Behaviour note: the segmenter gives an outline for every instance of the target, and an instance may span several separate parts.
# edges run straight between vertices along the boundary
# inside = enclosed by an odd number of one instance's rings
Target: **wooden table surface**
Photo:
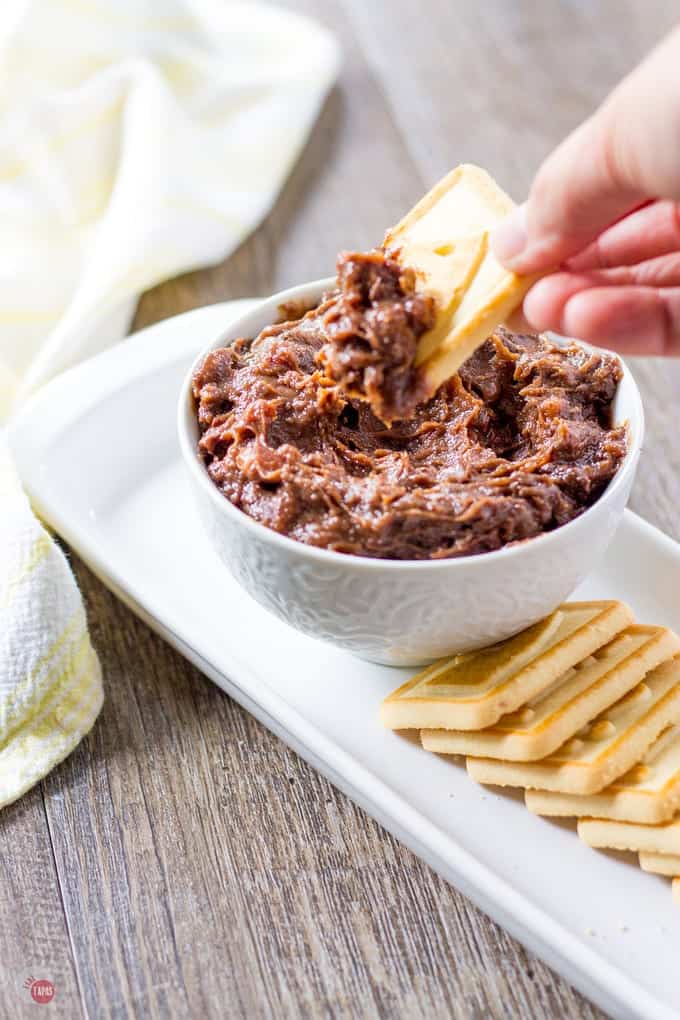
[[[603,1015],[401,846],[136,619],[72,556],[106,679],[106,705],[92,733],[69,759],[0,818],[0,961],[0,1017],[32,1017],[36,1008],[22,985],[27,975],[51,979],[57,992],[45,1015],[74,1019],[82,1017],[316,1017],[595,1018]],[[457,0],[304,0],[288,5],[314,15],[336,32],[344,48],[343,73],[275,210],[251,239],[221,265],[167,282],[141,298],[135,327],[217,300],[265,293],[330,273],[338,248],[371,245],[441,174],[463,159],[482,163],[519,200],[541,158],[671,25],[678,5],[671,0],[490,0],[475,4]],[[680,444],[671,407],[680,408],[680,364],[650,361],[633,365],[645,398],[649,436],[632,503],[636,510],[680,540]]]

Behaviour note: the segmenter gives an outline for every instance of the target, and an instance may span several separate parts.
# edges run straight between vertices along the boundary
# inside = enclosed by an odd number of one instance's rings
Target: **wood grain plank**
[[[41,789],[37,786],[16,803],[4,809],[0,815],[0,928],[0,1016],[16,1018],[34,1017],[37,1006],[23,982],[30,977],[51,980],[56,991],[49,1007],[49,1016],[67,1020],[78,1020],[83,1014],[65,914],[61,898]]]

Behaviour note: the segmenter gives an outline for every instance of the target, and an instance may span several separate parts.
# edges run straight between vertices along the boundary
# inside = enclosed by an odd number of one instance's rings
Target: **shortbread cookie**
[[[552,754],[541,762],[521,763],[500,761],[489,758],[467,758],[468,773],[478,782],[504,786],[515,786],[582,794],[596,793],[622,775],[640,760],[662,731],[671,724],[680,722],[680,658],[676,657],[661,664],[630,692]],[[602,822],[613,825],[626,823]]]
[[[652,873],[675,877],[680,876],[680,855],[665,854],[646,851],[639,852],[639,862],[642,870]]]
[[[504,716],[491,728],[480,731],[422,730],[421,737],[423,747],[430,751],[446,754],[462,754],[498,758],[511,761],[534,761],[550,754],[605,709],[623,696],[653,668],[680,650],[680,640],[667,628],[633,625],[624,629],[610,642],[565,672],[551,685],[516,711]]]
[[[648,825],[599,819],[580,819],[577,827],[580,838],[593,847],[658,853],[672,855],[680,855],[680,819],[677,815],[672,821],[658,825]]]
[[[437,299],[436,324],[422,336],[419,342],[416,364],[422,364],[433,391],[457,369],[474,351],[518,306],[535,277],[520,277],[508,271],[495,259],[488,242],[490,231],[516,206],[485,170],[473,165],[464,164],[457,167],[431,189],[401,221],[385,235],[383,246],[387,253],[405,267],[416,269],[419,289]]]
[[[615,601],[566,603],[544,620],[513,637],[487,648],[458,655],[431,665],[388,696],[381,706],[381,720],[385,726],[395,729],[480,729],[495,724],[501,716],[516,709],[547,688],[569,669],[604,645],[633,620],[629,607]]]
[[[672,726],[665,730],[651,746],[641,761],[600,793],[584,796],[537,790],[526,790],[525,799],[527,807],[534,813],[549,816],[591,817],[652,824],[669,821],[680,807],[680,727]]]

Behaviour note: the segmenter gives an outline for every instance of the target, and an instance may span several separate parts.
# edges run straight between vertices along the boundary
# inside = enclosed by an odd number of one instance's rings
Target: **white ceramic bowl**
[[[254,336],[279,317],[279,306],[288,301],[314,304],[334,282],[328,279],[292,288],[269,298],[237,320],[203,352],[187,375],[180,395],[178,421],[180,444],[204,525],[217,552],[239,583],[256,601],[299,630],[371,660],[392,665],[418,665],[444,655],[487,645],[509,636],[551,612],[593,568],[608,546],[623,512],[633,482],[643,437],[643,410],[637,386],[626,367],[614,404],[615,422],[629,422],[629,451],[614,479],[596,503],[571,522],[551,532],[498,551],[457,559],[430,561],[394,561],[364,558],[310,547],[272,531],[232,505],[214,485],[197,453],[198,430],[191,391],[193,370],[208,352],[241,336]]]

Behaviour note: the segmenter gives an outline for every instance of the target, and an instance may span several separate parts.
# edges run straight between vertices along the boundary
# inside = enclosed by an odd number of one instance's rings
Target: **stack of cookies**
[[[537,814],[578,818],[578,835],[591,846],[637,851],[642,869],[673,877],[673,893],[680,902],[680,639],[666,627],[635,624],[630,608],[616,601],[566,603],[544,620],[508,640],[482,650],[461,654],[431,665],[386,698],[380,711],[383,724],[392,729],[420,729],[423,748],[441,754],[465,756],[469,775],[479,783],[524,788],[527,807]]]

